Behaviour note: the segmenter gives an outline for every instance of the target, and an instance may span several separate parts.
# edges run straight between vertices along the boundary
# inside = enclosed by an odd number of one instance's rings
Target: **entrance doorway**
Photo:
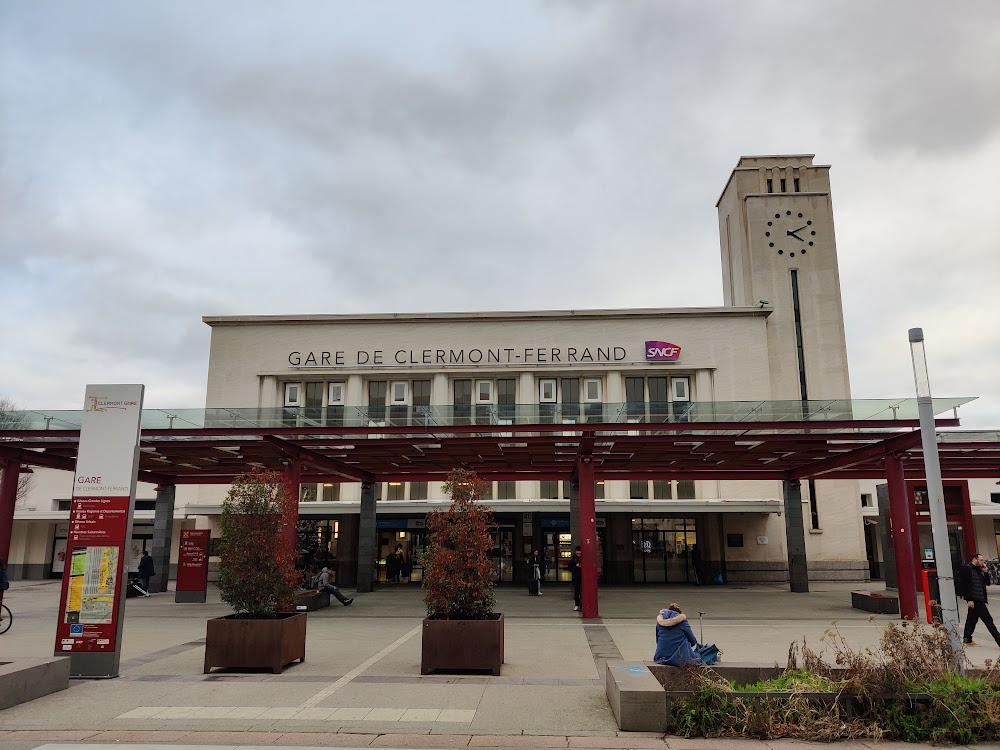
[[[698,583],[698,565],[700,561],[697,546],[697,523],[695,518],[659,518],[639,517],[632,519],[633,553],[633,573],[635,583]]]
[[[545,564],[544,582],[570,582],[573,578],[567,566],[575,548],[570,531],[569,519],[566,517],[542,518],[542,553]],[[600,527],[596,529],[597,543],[597,574],[599,583],[605,582],[604,571],[605,547],[605,528]]]

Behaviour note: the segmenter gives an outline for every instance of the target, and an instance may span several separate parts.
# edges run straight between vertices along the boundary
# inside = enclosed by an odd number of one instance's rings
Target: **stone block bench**
[[[899,604],[898,597],[894,595],[868,591],[851,591],[852,603],[852,607],[879,614],[899,614]]]
[[[606,668],[606,693],[613,713],[620,730],[629,731],[664,732],[666,728],[667,694],[663,686],[644,663],[638,662],[608,661]]]
[[[330,606],[330,592],[315,590],[309,590],[307,591],[301,591],[297,593],[295,610],[298,612],[307,611],[313,611]]]
[[[49,694],[69,688],[70,660],[67,656],[53,658],[37,658],[7,659],[0,662],[0,710],[24,703]]]

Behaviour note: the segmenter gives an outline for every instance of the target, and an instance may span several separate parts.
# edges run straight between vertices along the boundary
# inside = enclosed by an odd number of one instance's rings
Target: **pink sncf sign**
[[[645,341],[645,357],[647,361],[677,361],[681,352],[681,347],[671,343],[663,341]]]

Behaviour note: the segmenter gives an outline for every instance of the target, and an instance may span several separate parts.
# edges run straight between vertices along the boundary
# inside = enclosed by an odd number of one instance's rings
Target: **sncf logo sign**
[[[678,360],[682,348],[672,343],[661,341],[645,341],[645,357],[647,361],[674,361]]]

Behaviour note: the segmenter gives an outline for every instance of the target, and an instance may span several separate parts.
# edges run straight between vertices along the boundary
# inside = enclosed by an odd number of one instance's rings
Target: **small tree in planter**
[[[492,545],[490,530],[493,523],[492,512],[476,502],[485,494],[488,483],[470,470],[453,470],[442,489],[453,499],[448,511],[434,511],[427,517],[428,545],[422,559],[427,616],[423,625],[421,674],[437,670],[464,670],[487,669],[498,675],[503,661],[503,615],[493,612],[494,601],[493,564],[489,555]]]
[[[205,668],[206,673],[214,666],[241,667],[266,666],[279,673],[284,665],[298,658],[305,661],[305,616],[292,612],[297,574],[295,568],[295,527],[297,515],[297,495],[289,490],[281,473],[255,469],[237,477],[233,482],[223,503],[220,521],[221,536],[218,584],[222,600],[234,608],[234,615],[208,621]]]

